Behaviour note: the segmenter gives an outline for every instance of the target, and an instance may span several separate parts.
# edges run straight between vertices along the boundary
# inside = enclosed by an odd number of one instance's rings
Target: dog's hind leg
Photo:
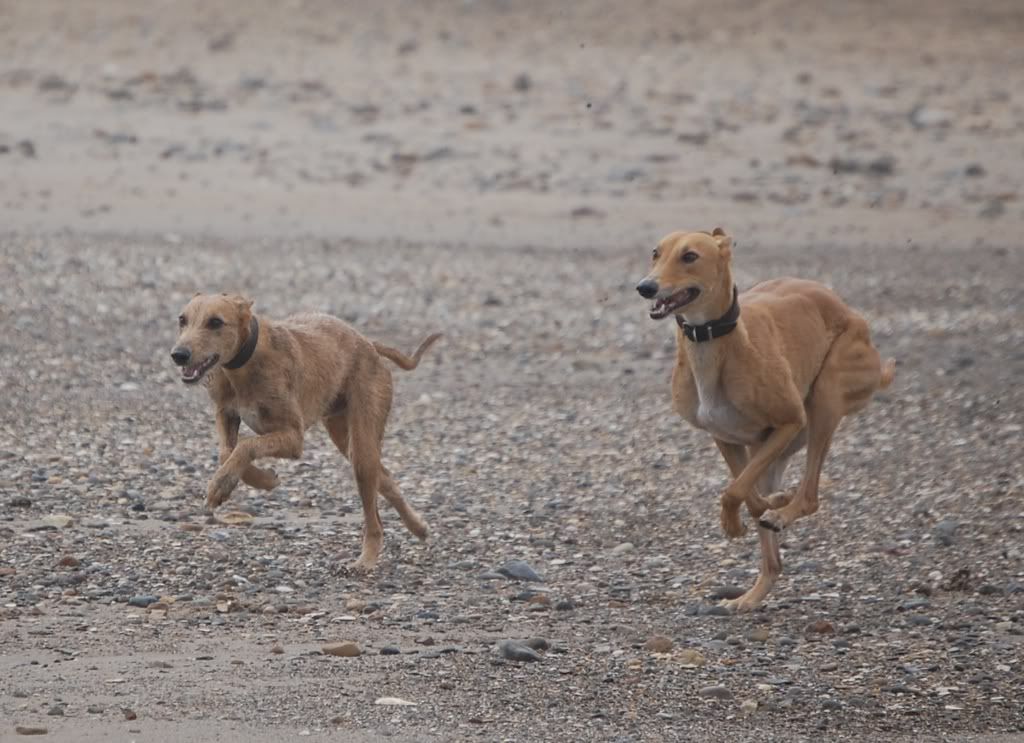
[[[401,495],[388,469],[382,466],[380,480],[380,493],[398,513],[408,530],[418,538],[422,540],[427,539],[428,529],[420,514],[406,502]]]
[[[422,518],[415,509],[408,505],[401,495],[399,490],[387,468],[382,465],[379,480],[379,493],[399,514],[403,522],[410,532],[423,541],[428,536],[428,529]],[[336,447],[347,459],[349,455],[349,437],[347,420],[341,416],[324,419],[324,424]]]
[[[815,513],[818,508],[818,490],[821,471],[835,431],[844,416],[842,397],[843,391],[836,376],[839,371],[831,362],[835,351],[834,347],[817,379],[806,406],[807,421],[807,461],[803,478],[792,500],[765,513],[758,522],[763,526],[778,531],[789,526],[797,519]]]
[[[367,572],[375,566],[382,548],[383,538],[383,528],[377,505],[377,492],[380,482],[381,468],[376,438],[363,421],[362,427],[352,430],[351,411],[345,415],[332,417],[323,421],[332,440],[341,453],[351,461],[363,509],[362,544],[360,557],[350,566],[356,571]]]

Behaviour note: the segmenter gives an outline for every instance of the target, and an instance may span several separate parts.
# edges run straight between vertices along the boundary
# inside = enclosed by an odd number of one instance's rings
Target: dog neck
[[[690,341],[696,343],[707,342],[729,334],[738,326],[740,311],[737,288],[733,285],[731,295],[731,303],[726,311],[715,319],[700,323],[690,323],[681,315],[676,315],[676,321],[683,334]]]
[[[255,315],[252,315],[248,334],[234,357],[223,365],[226,369],[237,370],[246,364],[252,357],[255,351],[259,338],[259,324]]]

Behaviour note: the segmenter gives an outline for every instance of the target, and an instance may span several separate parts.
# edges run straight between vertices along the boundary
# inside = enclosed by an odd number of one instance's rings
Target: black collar
[[[255,352],[259,336],[259,325],[256,317],[254,314],[251,318],[249,334],[237,353],[232,359],[224,364],[224,367],[231,370],[239,369],[249,361]]]
[[[686,337],[693,342],[705,342],[731,333],[737,325],[740,312],[740,307],[738,301],[738,289],[734,286],[732,304],[725,314],[718,319],[699,325],[691,325],[685,322],[681,315],[675,315],[676,321]]]

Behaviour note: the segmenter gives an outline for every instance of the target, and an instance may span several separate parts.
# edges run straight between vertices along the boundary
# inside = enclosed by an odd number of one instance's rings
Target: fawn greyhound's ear
[[[721,253],[727,256],[727,257],[731,255],[731,249],[733,242],[731,237],[727,235],[724,229],[720,227],[715,227],[711,233],[717,244]]]

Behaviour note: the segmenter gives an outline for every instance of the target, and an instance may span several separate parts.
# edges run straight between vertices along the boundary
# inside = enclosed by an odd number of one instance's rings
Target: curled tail
[[[412,357],[407,356],[401,352],[393,348],[374,342],[373,345],[379,355],[388,359],[404,370],[414,370],[418,365],[422,356],[429,347],[443,335],[440,333],[434,333],[427,337],[419,346]]]
[[[895,360],[890,358],[884,364],[881,371],[880,385],[879,388],[883,390],[889,387],[895,378]]]

